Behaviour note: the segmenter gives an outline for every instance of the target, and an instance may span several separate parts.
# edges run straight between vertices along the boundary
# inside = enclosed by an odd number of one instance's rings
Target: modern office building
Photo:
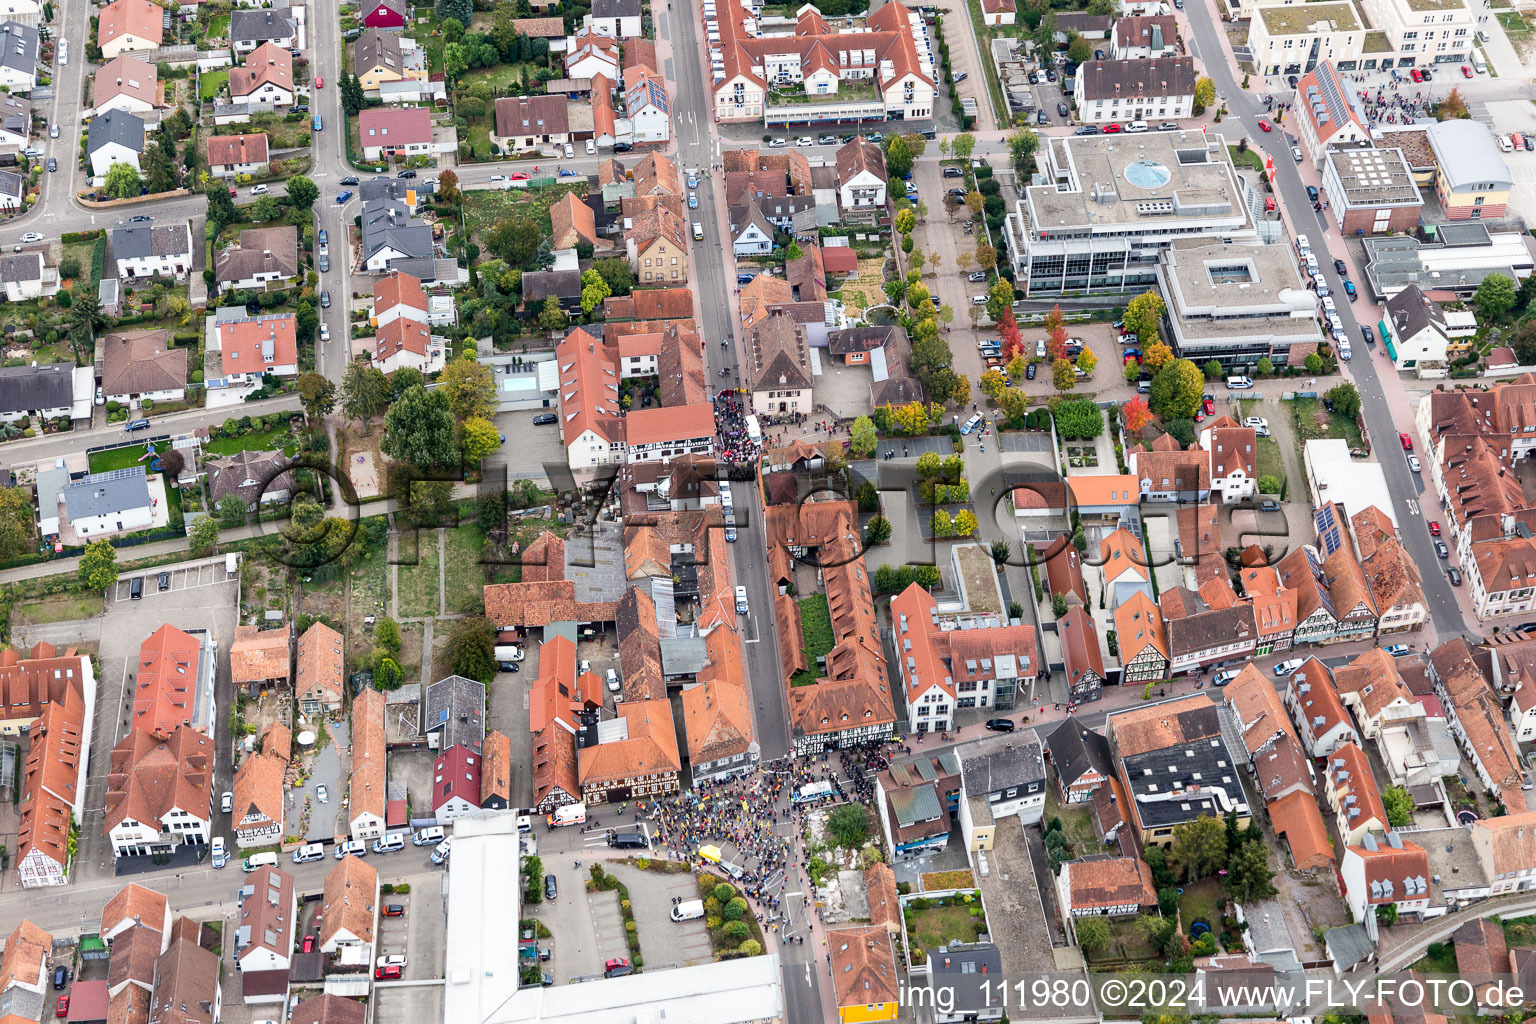
[[[1005,223],[1017,281],[1029,295],[1142,290],[1156,283],[1161,252],[1180,237],[1257,245],[1259,240],[1250,211],[1248,184],[1236,174],[1222,135],[1184,131],[1047,138],[1037,157],[1047,183],[1028,187]]]
[[[1536,240],[1524,232],[1490,232],[1486,224],[1470,222],[1436,224],[1433,229],[1435,241],[1422,243],[1417,237],[1403,235],[1366,237],[1363,242],[1367,262],[1365,274],[1373,298],[1388,298],[1412,283],[1425,292],[1450,292],[1462,299],[1470,299],[1483,279],[1492,274],[1502,274],[1518,282],[1531,274],[1536,265]]]

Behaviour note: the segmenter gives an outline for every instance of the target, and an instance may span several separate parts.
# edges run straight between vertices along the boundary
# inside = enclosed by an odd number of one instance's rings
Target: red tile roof
[[[296,366],[298,362],[295,315],[286,313],[263,316],[217,325],[215,329],[222,344],[222,367],[225,375],[242,374],[255,375],[282,366]],[[268,347],[272,352],[272,359],[268,361],[265,357]]]
[[[211,167],[239,165],[254,163],[265,163],[269,160],[268,137],[264,134],[242,134],[238,135],[215,136],[208,139],[208,160]]]
[[[133,726],[163,738],[167,737],[181,725],[189,724],[193,713],[199,673],[199,640],[170,624],[164,624],[141,644],[135,688]]]
[[[627,445],[632,448],[637,445],[689,440],[699,438],[712,438],[715,432],[714,407],[710,402],[680,407],[631,410],[625,418],[625,435]]]
[[[361,145],[365,148],[376,146],[391,148],[398,146],[430,144],[433,138],[430,111],[424,107],[385,107],[363,109],[359,114],[359,121]]]

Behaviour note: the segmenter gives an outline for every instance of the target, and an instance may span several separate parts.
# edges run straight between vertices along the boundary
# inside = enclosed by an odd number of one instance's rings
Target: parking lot
[[[113,600],[119,602],[132,600],[132,584],[135,579],[142,580],[142,598],[147,600],[163,592],[171,593],[231,582],[231,578],[226,571],[225,562],[221,561],[181,567],[170,567],[122,576],[114,587]]]
[[[587,892],[584,885],[590,876],[590,866],[585,862],[577,869],[571,861],[555,853],[544,859],[544,871],[557,877],[559,896],[525,908],[526,915],[541,920],[554,936],[549,942],[554,955],[546,969],[553,974],[558,985],[601,977],[605,960],[629,956],[617,891]],[[637,894],[631,890],[632,901]]]
[[[443,978],[445,974],[444,953],[446,914],[443,887],[447,883],[445,873],[432,881],[417,881],[409,894],[380,894],[381,907],[391,904],[403,904],[407,909],[404,917],[381,917],[376,956],[405,953],[407,962],[401,983],[375,983],[373,999],[375,1020],[410,1021],[414,1024],[439,1024],[442,1019],[443,992],[439,986],[409,983]],[[390,856],[403,857],[410,854],[403,853]],[[408,852],[420,849],[408,846]]]
[[[682,922],[673,922],[670,917],[674,898],[696,899],[698,891],[693,873],[668,874],[646,871],[627,865],[615,864],[606,868],[628,887],[646,970],[713,962],[713,949],[703,918]]]

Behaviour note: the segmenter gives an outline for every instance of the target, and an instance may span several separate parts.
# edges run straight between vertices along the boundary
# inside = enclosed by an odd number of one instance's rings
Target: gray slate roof
[[[947,990],[952,994],[954,1011],[961,1015],[997,1006],[996,983],[1001,973],[1001,955],[997,946],[990,943],[978,943],[936,948],[927,950],[934,990]]]
[[[14,413],[71,406],[73,399],[73,376],[71,364],[49,364],[40,366],[25,366],[0,369],[0,413]],[[40,265],[41,254],[27,254],[37,257]]]
[[[151,222],[139,222],[113,228],[113,253],[118,258],[138,258],[150,256],[191,255],[190,230],[185,222],[175,224],[156,226]]]
[[[256,10],[236,10],[231,13],[230,38],[237,41],[263,41],[289,38],[295,31],[295,24],[284,8]]]
[[[30,104],[27,100],[9,95],[0,96],[0,127],[23,136],[29,135],[31,121]]]
[[[392,200],[381,199],[364,203],[362,215],[363,259],[368,259],[386,247],[395,249],[407,257],[430,258],[434,251],[431,230],[420,220],[411,216],[402,205]]]
[[[440,732],[438,750],[447,750],[455,746],[467,746],[479,755],[483,747],[486,687],[477,681],[455,674],[428,685],[421,720],[423,734]]]
[[[9,171],[0,171],[0,194],[19,198],[23,195],[24,185],[24,180],[20,174]]]
[[[37,29],[14,21],[7,21],[0,25],[0,65],[31,75],[36,73],[40,52],[40,37]]]
[[[41,281],[44,268],[44,260],[42,252],[26,252],[0,255],[0,283],[19,283],[35,281]]]
[[[531,309],[545,301],[548,297],[567,298],[580,296],[582,289],[580,271],[537,271],[525,274],[522,279],[522,286],[525,308]]]
[[[642,5],[641,0],[593,0],[591,11],[592,16],[596,18],[613,17],[640,17],[642,13]]]
[[[967,794],[978,795],[1036,784],[1043,784],[1045,777],[1044,761],[1041,745],[1036,742],[1023,742],[975,753],[961,749],[964,782]]]
[[[88,154],[92,154],[111,142],[116,142],[136,152],[142,153],[145,133],[145,121],[134,114],[117,109],[113,109],[92,121],[88,128]]]
[[[150,506],[150,498],[145,471],[142,465],[123,469],[88,475],[65,489],[63,494],[70,521],[92,516],[106,515]]]

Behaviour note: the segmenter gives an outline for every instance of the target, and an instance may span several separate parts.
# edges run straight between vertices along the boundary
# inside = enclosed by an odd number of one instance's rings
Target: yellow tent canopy
[[[698,853],[701,858],[719,864],[722,858],[722,854],[719,847],[712,845],[704,845],[699,848]]]

